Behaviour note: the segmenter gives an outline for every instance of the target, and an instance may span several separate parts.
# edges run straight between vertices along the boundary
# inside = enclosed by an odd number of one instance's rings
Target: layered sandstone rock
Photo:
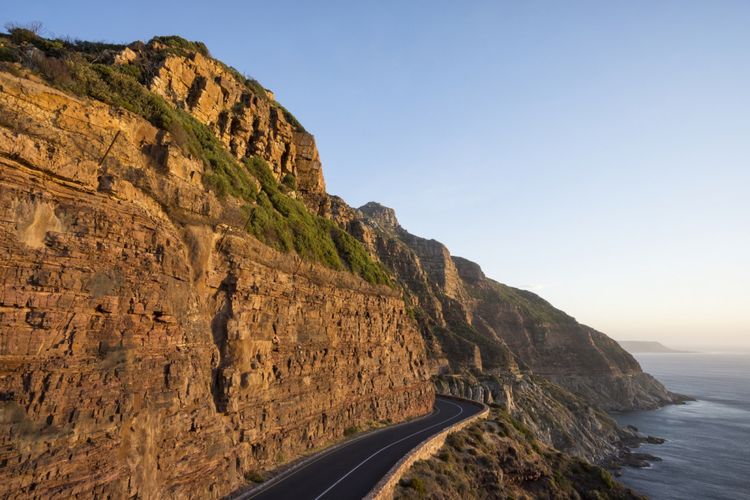
[[[337,272],[267,248],[242,230],[241,212],[231,199],[221,202],[202,186],[203,164],[184,153],[172,136],[130,113],[89,100],[78,99],[37,82],[0,72],[0,435],[0,490],[4,496],[218,497],[243,484],[243,474],[279,464],[341,437],[348,427],[366,427],[379,420],[398,421],[430,411],[433,396],[422,340],[398,290],[370,284],[347,272]],[[313,193],[321,184],[305,184],[298,153],[283,162]],[[286,144],[302,149],[293,133]],[[306,154],[317,157],[310,142]]]
[[[269,91],[263,89],[255,82],[255,88],[250,88],[241,75],[217,61],[194,51],[186,55],[169,53],[157,42],[152,42],[137,53],[126,47],[122,53],[136,54],[127,58],[129,64],[141,58],[154,59],[153,79],[148,83],[149,88],[178,107],[188,111],[211,130],[238,159],[259,156],[267,160],[278,180],[282,180],[286,174],[295,176],[297,190],[310,209],[318,213],[325,198],[325,186],[320,159],[313,136],[300,127],[283,107],[276,103]]]

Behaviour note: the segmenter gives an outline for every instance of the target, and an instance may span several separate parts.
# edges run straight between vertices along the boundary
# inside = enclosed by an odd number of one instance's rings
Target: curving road
[[[284,474],[251,491],[235,494],[231,498],[264,500],[275,499],[362,499],[404,455],[426,438],[482,410],[479,406],[466,402],[449,399],[438,396],[432,413],[416,420],[386,428],[363,436],[321,454],[285,475]]]

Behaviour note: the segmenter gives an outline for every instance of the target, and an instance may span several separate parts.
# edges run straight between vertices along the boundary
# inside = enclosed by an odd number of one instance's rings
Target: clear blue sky
[[[317,137],[329,191],[357,206],[373,199],[395,208],[404,228],[446,243],[453,253],[478,261],[489,276],[512,285],[533,289],[578,319],[621,339],[658,339],[671,344],[700,343],[748,344],[750,334],[750,1],[663,1],[369,2],[202,2],[52,2],[7,2],[0,14],[1,21],[42,21],[49,35],[124,42],[160,34],[177,34],[206,42],[214,55],[264,83]]]

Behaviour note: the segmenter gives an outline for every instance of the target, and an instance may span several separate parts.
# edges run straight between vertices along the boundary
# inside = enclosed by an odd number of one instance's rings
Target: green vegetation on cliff
[[[470,290],[473,296],[481,300],[490,301],[494,301],[499,300],[519,308],[524,314],[538,323],[568,323],[576,321],[562,311],[557,309],[545,300],[532,292],[512,287],[499,283],[490,280],[486,280],[483,287],[477,287]]]
[[[348,270],[375,284],[392,284],[389,274],[367,252],[360,242],[329,220],[313,214],[299,201],[288,194],[296,188],[296,179],[289,174],[279,183],[263,159],[254,156],[241,162],[228,151],[209,128],[186,111],[175,107],[146,87],[163,54],[158,53],[137,63],[123,64],[109,64],[101,61],[112,60],[112,51],[123,50],[123,45],[61,40],[48,40],[25,28],[14,28],[9,35],[0,35],[0,70],[15,72],[21,67],[40,75],[51,85],[63,91],[100,101],[129,111],[142,117],[158,128],[167,131],[181,148],[204,163],[207,172],[203,177],[204,185],[222,199],[231,196],[245,204],[248,215],[247,230],[264,243],[284,252],[294,251],[303,258],[321,263],[335,270]],[[155,37],[152,41],[166,48],[168,53],[185,56],[196,52],[210,58],[209,50],[200,42],[192,42],[175,36]],[[232,68],[226,67],[252,92],[268,101],[265,91],[257,81],[244,77]],[[305,130],[286,109],[273,101],[273,105],[281,109],[287,119],[297,130]]]
[[[259,182],[261,187],[257,197],[257,203],[249,206],[248,230],[261,241],[282,251],[295,251],[302,257],[321,262],[334,269],[348,269],[371,283],[390,284],[390,278],[383,268],[370,257],[360,242],[329,220],[312,214],[307,209],[301,202],[283,193],[281,187],[288,186],[291,182],[281,184],[277,182],[264,160],[254,157],[244,163],[248,169]]]

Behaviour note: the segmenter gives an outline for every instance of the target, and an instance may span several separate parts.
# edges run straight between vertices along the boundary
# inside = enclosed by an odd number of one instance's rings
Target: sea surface
[[[684,405],[673,405],[658,410],[621,413],[613,415],[621,425],[632,424],[645,434],[666,438],[667,442],[661,445],[644,444],[637,450],[661,457],[663,461],[644,469],[624,468],[620,481],[655,500],[670,499],[750,499],[750,353],[705,352],[699,353],[639,354],[635,356],[645,371],[652,374],[674,392],[690,395],[698,400]]]

